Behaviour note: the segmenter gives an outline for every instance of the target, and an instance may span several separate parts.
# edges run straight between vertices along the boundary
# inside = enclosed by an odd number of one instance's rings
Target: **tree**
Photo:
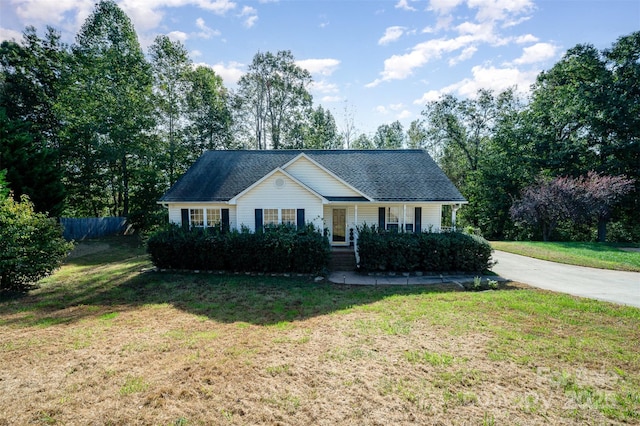
[[[432,155],[430,148],[429,150],[427,133],[422,120],[414,120],[410,123],[410,127],[407,131],[407,144],[408,148],[415,149],[427,149]]]
[[[81,179],[102,187],[103,200],[86,200],[94,206],[85,205],[76,208],[83,212],[108,203],[110,214],[128,217],[133,186],[136,181],[137,166],[142,158],[152,154],[155,147],[147,145],[154,139],[148,137],[153,124],[151,95],[152,83],[150,68],[140,48],[135,31],[128,16],[111,0],[103,0],[97,4],[95,9],[82,26],[73,49],[75,62],[73,72],[69,74],[63,101],[65,115],[68,122],[67,134],[70,143],[83,151],[71,158],[70,170],[86,170],[94,167],[93,172],[99,178],[99,182],[91,182],[96,176],[81,174]],[[76,202],[84,203],[82,198],[74,198]],[[89,196],[99,195],[92,192]]]
[[[312,98],[306,88],[312,80],[309,72],[297,66],[290,51],[279,51],[275,55],[269,52],[256,54],[248,68],[248,72],[242,76],[238,84],[238,103],[239,113],[251,128],[252,139],[258,149],[266,149],[269,145],[274,149],[281,149],[281,137],[297,124],[292,119],[311,106]]]
[[[184,114],[187,104],[187,94],[190,90],[188,75],[192,64],[186,49],[179,41],[173,42],[165,35],[159,35],[154,41],[150,48],[151,67],[154,81],[153,89],[154,93],[153,99],[156,108],[157,122],[161,138],[166,146],[167,156],[166,162],[170,186],[177,180],[177,174],[186,170],[179,166],[184,164],[183,157],[188,156],[181,129],[184,125]]]
[[[334,117],[328,109],[325,110],[320,104],[316,109],[310,109],[305,112],[306,118],[299,118],[295,121],[295,125],[289,132],[287,139],[287,144],[283,145],[286,149],[338,149],[342,148],[342,141],[338,132]]]
[[[190,89],[187,95],[187,116],[190,120],[189,135],[191,142],[189,146],[191,153],[190,162],[195,159],[206,150],[221,149],[229,149],[235,147],[232,131],[232,117],[229,94],[223,83],[222,79],[211,68],[199,66],[187,74],[190,84]]]
[[[6,169],[6,178],[10,183],[14,198],[19,201],[23,194],[34,198],[34,207],[37,211],[55,216],[59,216],[63,209],[64,203],[64,188],[61,181],[61,171],[57,166],[57,156],[54,150],[47,147],[39,147],[34,141],[34,134],[31,123],[20,120],[12,120],[8,118],[4,107],[0,107],[0,164],[0,168]]]
[[[598,242],[606,242],[606,226],[612,216],[614,211],[614,207],[621,202],[624,196],[630,193],[633,189],[634,180],[621,176],[600,175],[594,172],[589,172],[587,176],[579,179],[578,184],[582,191],[582,202],[585,203],[584,210],[587,216],[594,218],[597,223],[598,235]]]
[[[354,114],[353,110],[350,110],[348,105],[345,100],[343,123],[340,132],[340,137],[342,140],[346,149],[350,149],[352,141],[355,138],[356,130],[354,118]]]
[[[8,186],[6,182],[6,170],[0,170],[0,202],[7,198],[8,194],[9,194],[9,190]]]
[[[550,180],[539,179],[537,183],[524,189],[521,199],[517,200],[510,209],[511,214],[515,221],[530,225],[541,227],[544,241],[548,241],[554,230],[561,222],[565,221],[574,224],[587,223],[595,220],[598,225],[598,240],[603,243],[606,239],[606,224],[611,218],[614,208],[626,194],[632,191],[634,181],[623,176],[616,176],[600,175],[594,172],[590,172],[586,175],[575,178],[571,177],[557,177]]]
[[[0,167],[6,168],[15,198],[19,199],[22,194],[27,194],[33,202],[36,211],[49,213],[54,216],[60,215],[64,207],[65,191],[62,181],[63,171],[61,164],[63,153],[59,136],[61,125],[55,106],[61,87],[61,75],[64,69],[68,55],[68,48],[61,43],[59,33],[49,26],[44,38],[39,38],[34,27],[26,27],[21,44],[10,41],[3,42],[0,46],[0,64],[2,75],[0,79],[0,126],[2,134],[0,149]]]
[[[490,90],[479,90],[475,98],[460,100],[451,95],[444,95],[437,101],[430,102],[422,113],[425,117],[426,145],[432,156],[455,185],[469,201],[469,205],[460,211],[459,222],[463,225],[482,226],[483,230],[491,227],[501,233],[502,231],[492,225],[494,220],[498,215],[505,226],[508,219],[507,212],[511,203],[511,197],[516,196],[522,187],[518,184],[522,179],[521,174],[526,170],[519,161],[527,156],[511,159],[504,163],[505,153],[522,151],[521,155],[525,153],[526,141],[519,138],[526,134],[520,130],[522,123],[519,114],[521,107],[513,90],[508,90],[496,95]],[[512,176],[507,170],[518,173]],[[525,178],[526,184],[531,183],[530,179]]]
[[[373,149],[375,148],[373,142],[370,137],[365,134],[366,133],[361,133],[353,142],[351,145],[351,149],[360,150],[368,150]]]
[[[576,203],[578,190],[574,179],[563,177],[550,180],[539,178],[537,182],[523,190],[522,197],[511,205],[510,213],[514,221],[532,226],[537,226],[541,228],[543,240],[548,241],[560,222],[571,219],[578,220],[584,215],[580,204]]]
[[[29,289],[39,280],[48,275],[60,266],[72,246],[62,238],[62,227],[52,219],[43,214],[34,212],[33,207],[27,196],[23,196],[19,202],[9,196],[0,200],[0,266],[0,291],[24,291]],[[0,188],[5,186],[0,178]]]
[[[607,123],[611,106],[609,100],[612,84],[611,75],[599,51],[590,45],[578,45],[568,50],[564,57],[549,70],[541,73],[533,87],[532,100],[529,108],[532,114],[533,132],[539,167],[555,175],[565,175],[578,176],[592,170],[603,172],[608,170],[607,147],[614,136],[611,132]]]
[[[402,124],[398,121],[394,121],[393,123],[380,125],[373,137],[373,143],[377,149],[401,149],[404,144],[404,133]]]

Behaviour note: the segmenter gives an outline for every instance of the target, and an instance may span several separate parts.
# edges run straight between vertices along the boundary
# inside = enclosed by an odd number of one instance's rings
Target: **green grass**
[[[569,400],[579,416],[594,410],[612,422],[640,422],[640,351],[640,309],[512,285],[500,290],[481,293],[460,291],[457,286],[345,286],[315,283],[310,279],[263,276],[143,272],[151,266],[142,248],[131,240],[111,241],[111,250],[72,260],[28,295],[0,298],[0,353],[8,362],[37,354],[59,353],[66,366],[76,364],[73,375],[87,374],[100,390],[106,385],[89,375],[96,369],[86,367],[85,353],[113,362],[120,359],[122,364],[102,366],[112,372],[103,377],[113,396],[144,405],[147,398],[184,388],[183,398],[196,392],[224,395],[228,388],[213,388],[216,376],[226,377],[223,383],[239,392],[269,381],[261,390],[241,397],[289,416],[302,416],[317,399],[316,410],[337,404],[331,395],[346,396],[367,384],[366,395],[376,388],[383,403],[391,404],[397,400],[423,422],[432,414],[452,415],[467,406],[484,415],[476,424],[509,424],[508,418],[498,422],[499,412],[487,412],[488,388],[533,376],[529,386],[543,397],[553,393],[555,399],[542,400],[527,394],[500,398],[499,411],[521,410],[535,423],[571,422],[569,411],[548,407],[555,400]],[[176,354],[174,373],[158,381],[153,363],[145,359],[161,360]],[[241,418],[230,409],[237,404],[237,397],[222,401],[219,412],[227,420]],[[344,384],[337,392],[327,392],[326,383]],[[463,423],[470,412],[462,412],[452,422]],[[311,387],[290,388],[291,383],[313,383]],[[333,339],[329,345],[317,347],[319,339]],[[122,418],[114,423],[134,423],[135,418]],[[206,400],[200,408],[206,412],[212,402]],[[254,416],[243,424],[259,422]],[[5,366],[11,371],[22,363]],[[359,377],[371,373],[374,380]],[[77,361],[67,360],[78,352]],[[506,367],[513,371],[503,377]]]
[[[539,259],[574,265],[615,270],[640,272],[640,252],[622,251],[620,247],[629,248],[627,247],[638,248],[639,244],[624,244],[577,242],[519,242],[495,241],[490,243],[494,249]]]

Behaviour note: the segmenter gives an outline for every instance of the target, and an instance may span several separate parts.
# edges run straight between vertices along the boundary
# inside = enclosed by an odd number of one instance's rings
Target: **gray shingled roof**
[[[278,167],[283,166],[302,152],[364,194],[376,201],[444,201],[465,202],[464,198],[442,171],[424,150],[274,150],[266,151],[246,150],[206,151],[159,201],[164,202],[227,201]],[[320,194],[329,199],[336,199],[335,194]]]

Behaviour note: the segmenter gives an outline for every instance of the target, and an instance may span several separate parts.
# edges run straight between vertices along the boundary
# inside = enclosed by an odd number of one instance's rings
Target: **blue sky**
[[[339,128],[344,126],[346,112],[353,117],[357,133],[373,134],[378,125],[398,120],[407,128],[412,120],[419,118],[425,103],[447,92],[462,97],[472,96],[480,88],[500,90],[516,85],[525,96],[537,73],[551,67],[570,48],[579,43],[590,43],[600,49],[607,48],[619,37],[640,30],[640,1],[636,0],[415,0],[366,1],[362,0],[269,0],[257,1],[225,0],[116,0],[133,21],[145,52],[157,34],[165,34],[184,43],[196,63],[210,66],[222,76],[227,86],[233,88],[257,51],[291,50],[297,61],[312,73],[315,82],[310,88],[315,103],[332,110]],[[24,26],[33,25],[41,31],[49,24],[60,30],[66,42],[72,43],[76,33],[93,8],[93,0],[0,0],[0,39],[20,39]]]

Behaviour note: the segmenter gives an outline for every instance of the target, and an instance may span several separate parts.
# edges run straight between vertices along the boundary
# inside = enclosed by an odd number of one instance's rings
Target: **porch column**
[[[354,233],[354,245],[353,249],[355,254],[356,262],[356,264],[359,264],[358,243],[358,234],[357,230],[358,222],[358,206],[356,203],[354,206],[354,228],[355,226]]]
[[[452,205],[452,212],[451,219],[452,227],[452,231],[455,231],[456,229],[456,220],[457,210],[462,206],[459,204],[456,204]]]
[[[358,222],[358,204],[354,205],[354,226],[356,226],[357,228]]]
[[[403,206],[403,215],[401,231],[405,231],[406,229],[406,213],[407,207],[405,203]]]

